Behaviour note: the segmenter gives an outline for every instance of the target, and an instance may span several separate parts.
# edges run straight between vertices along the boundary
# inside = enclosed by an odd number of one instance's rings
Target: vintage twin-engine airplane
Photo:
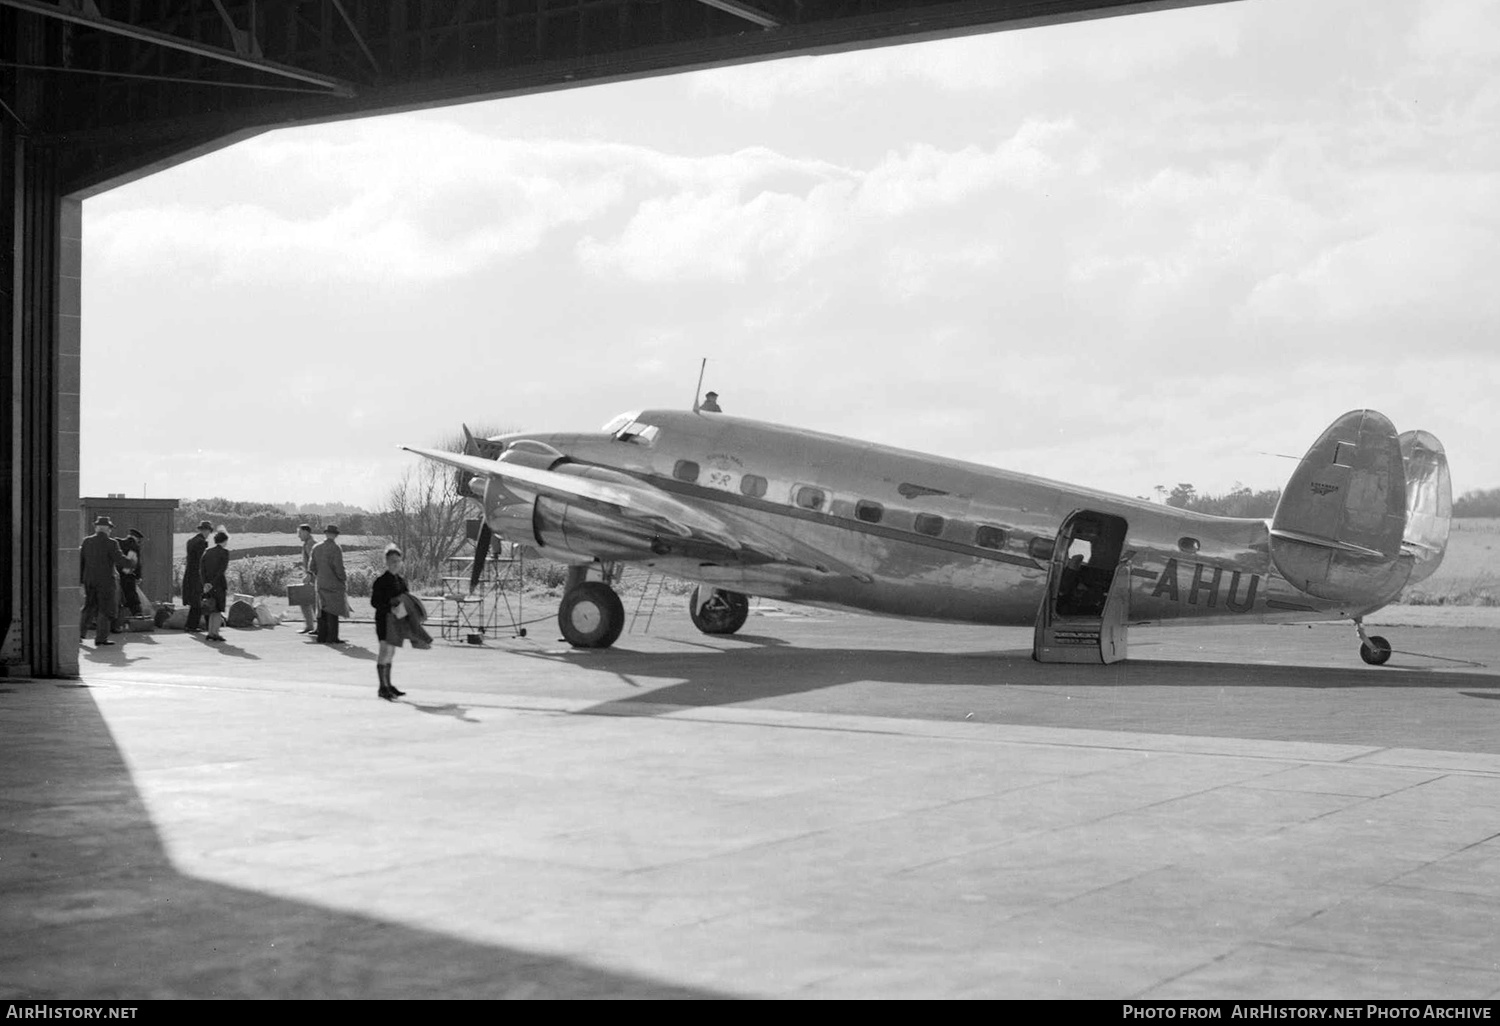
[[[594,433],[509,434],[467,444],[465,454],[413,448],[409,451],[458,469],[461,488],[484,507],[475,570],[497,534],[571,566],[558,617],[563,636],[574,646],[599,649],[615,643],[625,622],[622,603],[610,585],[622,563],[637,563],[697,584],[689,609],[695,626],[707,634],[731,634],[745,623],[750,595],[912,618],[996,625],[1035,625],[1033,656],[1043,662],[1112,663],[1125,657],[1128,624],[1353,620],[1366,663],[1383,664],[1392,654],[1388,641],[1366,634],[1362,619],[1438,568],[1451,525],[1451,487],[1444,448],[1426,431],[1398,433],[1387,417],[1367,409],[1341,415],[1316,441],[1295,469],[1271,521],[1210,516],[954,460],[695,409],[657,410],[624,414]]]

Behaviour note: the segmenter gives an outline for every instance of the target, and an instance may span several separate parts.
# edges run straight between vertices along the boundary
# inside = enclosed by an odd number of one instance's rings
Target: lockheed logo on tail
[[[1312,482],[1310,486],[1312,492],[1316,495],[1323,496],[1335,492],[1339,490],[1339,486],[1320,482]]]

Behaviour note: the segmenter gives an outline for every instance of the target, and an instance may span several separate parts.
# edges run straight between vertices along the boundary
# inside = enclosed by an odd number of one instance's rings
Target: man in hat
[[[700,405],[700,411],[717,413],[722,411],[717,401],[718,397],[718,393],[710,391],[705,394],[704,402]]]
[[[204,553],[209,546],[209,538],[214,530],[212,523],[203,519],[198,526],[198,533],[187,541],[182,591],[182,599],[189,612],[184,629],[191,632],[199,630],[203,604],[201,562]]]
[[[119,545],[110,535],[113,524],[108,516],[96,517],[93,535],[83,541],[80,547],[80,584],[84,593],[84,604],[81,612],[80,627],[81,637],[86,637],[87,627],[92,619],[95,626],[95,646],[113,645],[108,636],[118,609],[116,572],[131,565]]]
[[[336,540],[340,533],[338,526],[330,523],[325,529],[325,540],[312,548],[310,563],[315,579],[319,613],[315,640],[321,643],[342,644],[339,634],[339,617],[351,615],[347,601],[345,568],[342,551]]]
[[[120,612],[122,621],[125,610],[134,616],[142,616],[142,608],[137,586],[141,576],[142,547],[141,543],[144,539],[143,533],[134,527],[127,531],[127,536],[119,542],[120,549],[130,562],[129,566],[119,570],[121,602],[123,608]]]

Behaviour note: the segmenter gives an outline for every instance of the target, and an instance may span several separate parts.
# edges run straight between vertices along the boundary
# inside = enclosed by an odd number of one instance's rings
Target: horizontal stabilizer
[[[1272,529],[1270,533],[1273,537],[1280,538],[1315,546],[1363,556],[1380,557],[1385,556],[1381,552],[1351,543],[1280,529]]]

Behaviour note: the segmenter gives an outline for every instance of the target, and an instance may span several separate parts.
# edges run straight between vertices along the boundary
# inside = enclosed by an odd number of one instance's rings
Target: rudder
[[[1403,549],[1414,558],[1414,566],[1407,584],[1419,582],[1430,576],[1441,565],[1450,531],[1452,512],[1452,492],[1450,475],[1443,444],[1427,431],[1407,431],[1398,436],[1404,464],[1407,496],[1406,524],[1403,536]]]

